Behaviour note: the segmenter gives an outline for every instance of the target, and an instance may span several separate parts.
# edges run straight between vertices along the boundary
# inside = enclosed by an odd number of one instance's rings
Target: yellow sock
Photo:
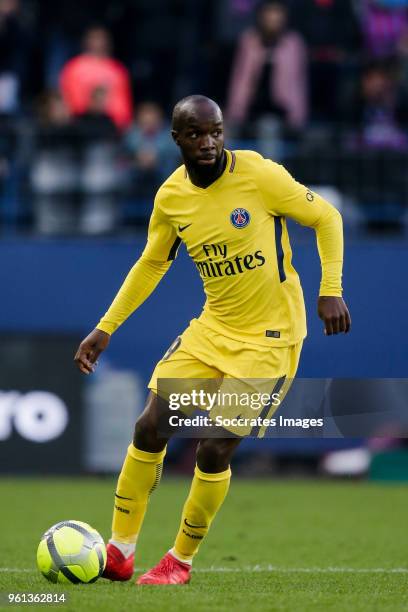
[[[175,542],[173,552],[177,558],[183,561],[190,561],[197,552],[200,544],[207,533],[212,521],[223,502],[228,491],[231,474],[230,468],[223,472],[219,473],[204,473],[196,465],[194,476],[189,494],[183,509],[180,527]]]
[[[119,478],[116,492],[112,526],[112,541],[126,543],[132,543],[136,542],[145,514],[149,497],[160,481],[166,449],[157,453],[141,451],[131,444],[128,450]]]

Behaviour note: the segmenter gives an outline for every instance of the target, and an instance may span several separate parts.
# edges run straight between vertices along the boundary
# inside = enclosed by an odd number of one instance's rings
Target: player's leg
[[[185,562],[191,563],[210,527],[228,492],[231,475],[230,462],[233,454],[241,440],[239,438],[219,439],[214,438],[200,441],[197,448],[197,458],[194,476],[189,494],[183,509],[179,530],[172,551],[176,557]]]
[[[197,452],[197,464],[193,481],[188,498],[183,509],[181,522],[174,546],[154,568],[138,579],[138,584],[182,584],[190,580],[191,562],[207,532],[228,491],[231,473],[229,465],[232,454],[242,438],[236,437],[228,439],[210,439],[200,442]],[[254,379],[260,382],[264,381],[269,394],[284,381],[286,386],[282,394],[282,399],[296,373],[302,344],[287,347],[263,350],[246,344],[228,340],[223,352],[229,359],[231,366],[229,376],[245,386],[249,379]],[[268,409],[268,416],[277,408],[271,404]],[[228,380],[227,390],[231,391]],[[220,362],[220,368],[224,366]]]
[[[156,366],[148,386],[151,390],[145,410],[137,420],[133,442],[130,446],[119,478],[116,493],[112,529],[112,538],[108,547],[108,561],[104,576],[113,580],[127,580],[132,576],[135,544],[142,525],[150,494],[158,485],[161,474],[167,439],[158,435],[158,425],[161,417],[169,411],[168,403],[158,396],[158,379],[185,379],[188,385],[190,379],[220,377],[220,372],[202,362],[189,352],[189,337],[190,333],[189,328],[173,344]]]
[[[228,492],[231,474],[230,461],[235,449],[240,441],[239,437],[229,439],[208,439],[200,441],[197,450],[197,462],[191,488],[183,509],[179,530],[173,547],[154,568],[139,578],[138,584],[186,584],[190,579],[192,561],[209,529]]]
[[[159,483],[161,475],[167,440],[157,436],[157,422],[162,411],[166,409],[162,401],[154,393],[150,393],[144,410],[136,423],[133,441],[128,447],[127,454],[120,473],[116,490],[112,526],[112,537],[108,545],[108,562],[103,576],[112,580],[129,580],[133,574],[135,545],[145,516],[149,497]]]

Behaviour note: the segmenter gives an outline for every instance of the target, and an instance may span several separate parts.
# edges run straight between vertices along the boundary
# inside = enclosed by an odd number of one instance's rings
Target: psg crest
[[[250,221],[250,216],[249,212],[245,209],[241,208],[235,208],[230,215],[230,219],[233,226],[239,229],[246,227]]]

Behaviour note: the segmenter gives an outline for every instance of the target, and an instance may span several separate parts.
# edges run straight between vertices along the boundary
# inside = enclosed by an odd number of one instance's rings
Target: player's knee
[[[147,451],[148,452],[156,452],[158,444],[157,433],[157,427],[155,422],[149,415],[142,414],[137,421],[135,427],[133,439],[133,443],[138,449]]]
[[[133,440],[133,444],[139,449],[148,452],[159,452],[165,448],[168,438],[158,437],[158,423],[161,415],[166,408],[166,404],[161,405],[156,395],[151,392],[148,397],[145,409],[136,422]]]
[[[224,471],[228,468],[234,450],[239,442],[237,439],[208,439],[200,442],[197,448],[197,464],[200,470],[209,473],[216,473]]]

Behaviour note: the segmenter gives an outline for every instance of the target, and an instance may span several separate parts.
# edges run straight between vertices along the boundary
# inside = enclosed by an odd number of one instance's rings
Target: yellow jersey
[[[183,242],[202,279],[206,298],[199,321],[225,336],[259,345],[289,346],[297,343],[306,336],[305,306],[299,278],[292,264],[292,253],[286,223],[286,216],[315,229],[322,267],[321,296],[342,296],[341,282],[343,255],[343,237],[341,216],[337,210],[317,194],[295,181],[283,167],[251,151],[226,151],[227,163],[223,174],[207,188],[196,187],[191,181],[184,166],[179,167],[158,190],[149,226],[147,244],[140,258],[128,275],[113,303],[97,327],[110,334],[147,298],[176,257],[179,246]]]

